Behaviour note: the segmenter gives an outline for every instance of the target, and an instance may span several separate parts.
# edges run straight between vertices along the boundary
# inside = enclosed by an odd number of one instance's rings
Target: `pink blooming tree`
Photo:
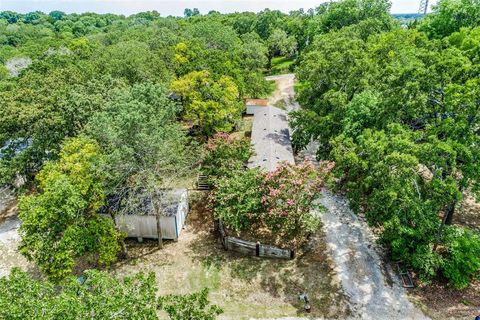
[[[305,162],[298,165],[283,163],[274,171],[268,173],[264,176],[262,203],[265,208],[262,219],[265,224],[270,228],[273,233],[278,234],[290,240],[299,236],[306,235],[318,229],[320,222],[318,215],[311,211],[316,207],[315,201],[318,196],[322,183],[318,173],[310,162]]]
[[[309,161],[298,165],[283,163],[273,172],[266,173],[255,170],[240,171],[230,176],[223,177],[218,180],[213,191],[210,196],[210,206],[216,218],[221,218],[226,227],[237,232],[265,226],[274,234],[288,240],[298,239],[302,240],[310,233],[318,229],[320,222],[318,214],[313,211],[322,184],[323,170],[317,171]]]

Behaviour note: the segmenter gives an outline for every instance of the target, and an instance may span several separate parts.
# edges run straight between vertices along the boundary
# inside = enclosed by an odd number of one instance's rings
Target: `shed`
[[[249,115],[254,115],[256,109],[258,109],[258,107],[267,107],[269,102],[268,99],[247,99],[245,100],[246,108],[246,113]]]
[[[156,195],[162,214],[160,220],[162,235],[162,239],[169,239],[177,241],[182,231],[189,210],[188,201],[188,193],[186,189],[173,189],[169,190],[157,190]],[[129,210],[124,210],[125,213],[115,216],[115,222],[120,230],[127,233],[128,237],[138,238],[141,242],[142,238],[158,239],[156,216],[151,199],[145,198],[138,203],[128,205]],[[106,213],[100,213],[104,216],[108,216]]]

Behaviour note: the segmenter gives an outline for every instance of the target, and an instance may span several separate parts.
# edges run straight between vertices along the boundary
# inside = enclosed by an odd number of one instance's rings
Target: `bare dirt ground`
[[[295,100],[295,94],[294,90],[295,76],[294,74],[285,74],[283,75],[278,75],[266,77],[266,80],[276,82],[277,88],[274,92],[269,98],[269,104],[287,110],[287,112],[298,110],[300,108],[299,104]]]
[[[352,313],[349,318],[354,319],[429,319],[414,304],[410,302],[406,291],[400,284],[397,276],[383,260],[381,249],[376,247],[373,235],[366,224],[360,221],[356,215],[349,209],[347,199],[324,190],[321,201],[326,210],[321,214],[328,252],[332,258],[334,269],[350,306]],[[284,102],[286,110],[291,111],[297,110],[301,107],[295,101],[295,94],[294,90],[295,76],[291,74],[287,74],[266,78],[277,82],[278,88],[275,92],[270,103]],[[316,144],[312,143],[297,159],[301,160],[306,159],[314,160],[317,148]]]
[[[311,250],[303,255],[292,260],[279,260],[248,257],[225,251],[213,233],[213,221],[202,205],[205,201],[201,197],[189,214],[186,225],[178,242],[168,242],[163,249],[159,250],[154,241],[139,244],[134,241],[129,242],[129,259],[117,264],[112,271],[117,275],[128,275],[139,271],[148,272],[155,272],[160,294],[176,293],[181,294],[194,292],[206,287],[210,288],[210,298],[212,302],[222,307],[225,312],[219,319],[277,319],[287,317],[296,318],[300,317],[315,318],[344,319],[348,314],[348,309],[329,263],[323,236],[321,232],[314,236],[311,243]],[[297,296],[304,292],[308,293],[312,306],[312,313],[304,315],[303,306]]]
[[[18,233],[18,229],[20,226],[20,221],[17,216],[17,210],[15,197],[12,193],[5,189],[1,189],[0,192],[0,277],[8,275],[13,267],[18,267],[26,271],[31,271],[35,268],[17,251],[20,241],[20,236]]]

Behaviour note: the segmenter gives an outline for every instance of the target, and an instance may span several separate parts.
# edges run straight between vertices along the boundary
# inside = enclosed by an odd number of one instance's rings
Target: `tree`
[[[480,1],[476,0],[440,0],[433,8],[433,12],[427,15],[421,23],[419,27],[420,30],[424,31],[434,38],[442,38],[460,30],[463,27],[475,27],[480,26]]]
[[[71,60],[67,55],[59,57],[48,57],[41,64],[34,63],[34,69],[39,68],[41,72],[30,71],[21,77],[15,85],[8,86],[0,92],[3,103],[0,113],[0,142],[1,146],[10,141],[22,144],[29,140],[28,147],[20,153],[10,152],[8,157],[4,157],[5,164],[10,170],[27,177],[30,182],[44,161],[56,159],[63,139],[76,136],[83,128],[93,114],[103,109],[105,104],[110,98],[109,91],[116,87],[122,86],[124,83],[107,76],[102,76],[95,79],[90,79],[90,73],[81,71],[81,67],[75,66],[61,67],[57,68],[49,63],[56,59]],[[12,143],[10,147],[15,148],[17,143]],[[41,65],[45,63],[48,67]]]
[[[278,56],[285,56],[290,58],[293,57],[297,50],[298,45],[294,37],[290,36],[284,31],[280,29],[276,29],[271,34],[267,41],[269,49],[269,56],[268,54],[269,62],[269,66],[271,66],[271,61],[273,57]]]
[[[59,284],[48,281],[35,279],[28,274],[14,268],[8,277],[0,278],[0,319],[35,319],[39,318],[48,320],[61,319],[84,319],[88,318],[103,319],[158,319],[158,310],[164,309],[172,320],[181,319],[193,319],[197,320],[214,319],[223,312],[218,306],[209,305],[207,289],[190,295],[170,295],[157,298],[157,288],[155,284],[155,277],[153,273],[146,275],[142,273],[121,279],[117,279],[105,272],[94,270],[86,270],[80,278],[70,276]]]
[[[98,211],[104,204],[105,197],[103,182],[105,175],[100,171],[104,158],[99,152],[98,146],[94,141],[80,138],[65,141],[60,154],[60,160],[53,162],[47,162],[37,176],[38,188],[38,193],[20,198],[19,206],[20,212],[19,216],[22,221],[20,232],[22,239],[19,251],[30,260],[35,262],[48,277],[54,280],[60,280],[72,272],[76,265],[79,258],[86,258],[92,262],[108,265],[116,261],[122,235],[115,231],[113,223],[108,219],[99,216]]]
[[[186,8],[184,11],[184,16],[187,18],[200,15],[200,13],[198,9],[199,8],[193,8],[193,10],[189,8]]]
[[[316,14],[310,24],[311,34],[322,33],[328,32],[332,30],[338,30],[351,25],[357,24],[363,20],[372,19],[376,20],[378,24],[384,26],[386,31],[394,25],[394,20],[390,14],[391,4],[389,0],[343,0],[341,1],[333,1],[321,4],[316,10]]]
[[[244,169],[249,159],[253,154],[250,140],[246,139],[236,139],[225,133],[217,133],[211,138],[210,138],[206,147],[206,151],[202,161],[201,172],[213,179],[219,178],[225,176],[230,176]]]
[[[319,35],[301,58],[302,62],[298,69],[298,97],[304,109],[294,114],[291,124],[294,130],[293,139],[297,149],[301,149],[314,139],[320,144],[316,157],[334,161],[338,188],[346,192],[354,211],[365,213],[369,223],[381,228],[381,239],[389,249],[393,259],[402,260],[417,271],[424,280],[442,273],[454,286],[461,287],[480,269],[472,251],[465,246],[476,238],[453,225],[457,205],[465,192],[479,196],[478,186],[480,167],[478,149],[478,92],[475,72],[478,61],[475,47],[477,31],[464,29],[446,38],[446,46],[428,39],[425,33],[413,30],[382,28],[376,19],[354,19],[339,30]],[[338,8],[326,7],[324,14],[328,16],[345,5],[355,11],[354,1],[338,2]],[[464,269],[457,263],[461,255],[469,266]],[[449,236],[452,232],[460,237],[454,241]]]
[[[234,172],[231,176],[222,177],[216,181],[215,188],[210,197],[210,204],[215,218],[222,220],[226,226],[236,232],[248,230],[256,223],[260,222],[262,213],[264,208],[262,204],[262,191],[263,175],[257,170],[247,170]]]
[[[106,106],[105,111],[95,114],[85,129],[84,133],[98,141],[103,151],[107,154],[103,170],[108,173],[106,186],[108,195],[119,198],[121,203],[120,211],[114,214],[131,213],[142,214],[146,212],[138,212],[138,202],[146,200],[153,204],[158,221],[160,218],[162,205],[157,189],[169,187],[185,176],[190,175],[195,164],[195,158],[196,146],[187,136],[177,119],[181,107],[168,97],[168,93],[164,86],[147,83],[143,83],[117,92],[117,96],[111,103]],[[158,236],[160,246],[162,238]]]
[[[214,79],[208,71],[194,71],[176,80],[172,83],[171,87],[174,92],[182,97],[182,102],[185,109],[185,119],[193,121],[194,125],[198,126],[201,133],[206,136],[210,136],[216,132],[230,132],[240,117],[243,107],[239,100],[239,95],[238,88],[230,77],[225,76],[221,76],[218,80]]]

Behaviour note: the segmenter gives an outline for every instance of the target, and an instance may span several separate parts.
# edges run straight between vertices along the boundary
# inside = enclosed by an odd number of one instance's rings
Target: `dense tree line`
[[[67,14],[57,11],[49,13],[35,12],[26,14],[0,12],[0,185],[17,185],[19,177],[26,181],[19,191],[30,191],[19,199],[22,239],[20,252],[34,262],[52,283],[45,284],[50,288],[54,283],[61,284],[84,263],[93,267],[109,266],[116,261],[120,253],[127,254],[122,234],[111,220],[99,215],[100,210],[112,216],[139,208],[135,204],[148,198],[158,212],[157,190],[177,185],[186,176],[191,177],[200,162],[202,153],[201,145],[217,132],[230,132],[239,124],[244,107],[243,99],[247,97],[265,97],[273,88],[264,78],[274,56],[284,55],[295,57],[309,42],[304,27],[311,14],[300,11],[289,14],[268,10],[258,13],[220,14],[215,11],[203,16],[195,9],[185,11],[185,17],[162,17],[156,12],[144,12],[127,17],[109,14]]]
[[[346,192],[355,211],[364,213],[370,224],[379,228],[382,242],[386,244],[394,260],[402,260],[419,272],[422,278],[443,277],[460,289],[467,286],[471,278],[477,276],[480,270],[480,237],[477,231],[454,225],[453,219],[459,203],[466,193],[479,197],[480,168],[479,135],[480,117],[479,65],[480,4],[474,0],[442,0],[425,19],[412,24],[410,28],[401,28],[388,16],[389,2],[381,0],[347,0],[324,6],[325,16],[320,15],[318,33],[300,59],[298,70],[298,97],[304,109],[296,114],[292,123],[295,131],[293,139],[298,149],[305,147],[312,139],[319,142],[318,158],[334,161],[338,188]]]
[[[480,270],[480,240],[478,232],[452,224],[456,209],[465,193],[479,196],[479,127],[480,17],[478,0],[441,0],[432,14],[403,28],[389,13],[390,3],[386,0],[345,0],[323,4],[314,10],[285,13],[268,9],[258,13],[221,14],[214,11],[204,15],[194,9],[185,10],[185,17],[162,17],[155,11],[136,14],[128,17],[109,14],[66,14],[62,12],[20,14],[13,12],[0,12],[0,185],[14,185],[19,176],[27,179],[24,188],[35,192],[21,198],[22,238],[21,251],[53,281],[59,283],[74,271],[81,258],[97,266],[113,264],[123,246],[123,236],[111,221],[98,215],[99,208],[105,206],[108,196],[119,195],[133,203],[140,193],[153,199],[157,188],[168,187],[197,168],[202,144],[216,133],[235,130],[243,110],[243,99],[247,97],[265,97],[272,88],[263,76],[278,55],[294,58],[299,82],[296,90],[303,109],[292,117],[293,141],[298,151],[314,139],[320,143],[318,158],[334,161],[337,187],[348,194],[353,210],[367,216],[369,222],[381,231],[381,238],[395,260],[402,260],[426,279],[441,275],[458,287],[465,287]]]

